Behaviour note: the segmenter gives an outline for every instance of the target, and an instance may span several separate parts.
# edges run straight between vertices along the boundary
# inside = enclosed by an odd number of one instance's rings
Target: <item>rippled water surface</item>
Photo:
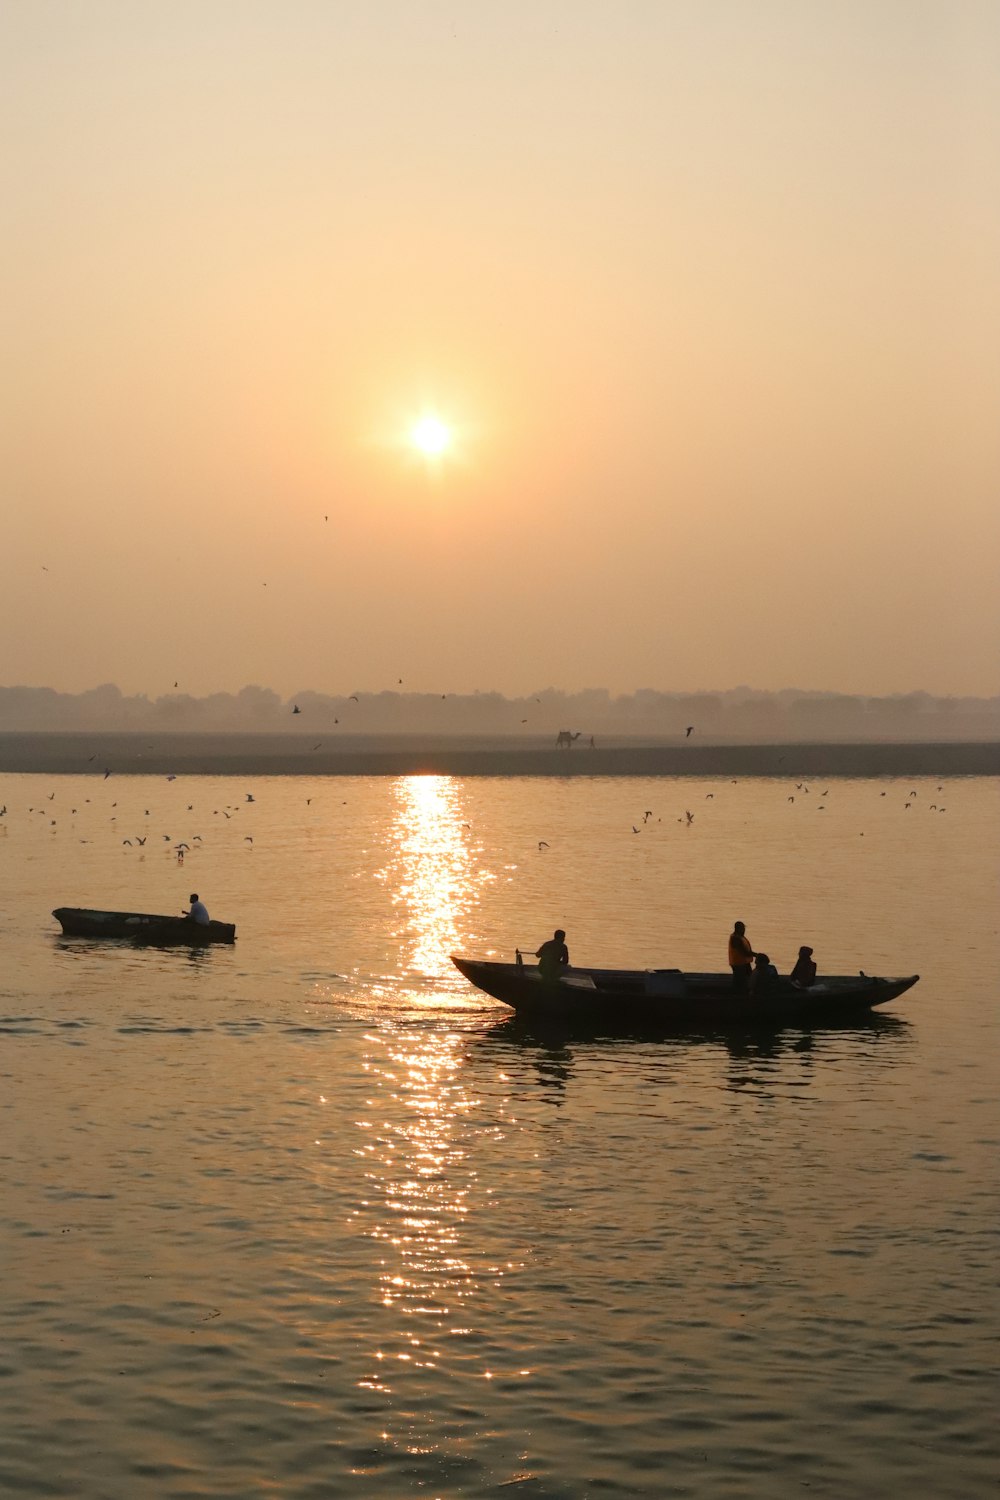
[[[996,1494],[998,1327],[997,798],[996,783],[595,781],[8,777],[0,785],[0,1169],[3,1181],[0,1376],[0,1493],[15,1495],[118,1497],[689,1496],[974,1497]],[[826,972],[922,973],[918,987],[869,1023],[832,1030],[649,1038],[531,1034],[450,968],[450,950],[510,956],[564,926],[578,963],[721,968],[734,917],[784,970],[807,941]],[[192,889],[240,932],[235,949],[155,951],[61,939],[48,913],[56,905],[179,911]]]

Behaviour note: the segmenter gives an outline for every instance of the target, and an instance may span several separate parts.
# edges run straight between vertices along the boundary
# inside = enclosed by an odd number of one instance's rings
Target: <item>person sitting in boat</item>
[[[189,897],[191,904],[190,910],[185,913],[189,920],[205,926],[209,925],[210,919],[206,906],[200,899],[198,893],[192,893]]]
[[[568,949],[565,941],[566,935],[565,930],[557,929],[554,933],[553,938],[543,943],[534,955],[539,959],[538,967],[541,979],[547,982],[556,982],[564,968],[569,965]]]
[[[751,990],[754,995],[765,993],[771,990],[775,987],[779,976],[776,967],[771,963],[767,954],[758,952],[755,956],[755,963],[751,983]]]
[[[813,951],[811,947],[801,946],[798,952],[798,957],[790,976],[792,982],[801,987],[810,987],[815,983],[817,975],[817,966],[812,957]]]
[[[754,952],[745,934],[745,924],[741,921],[735,921],[734,929],[729,938],[728,951],[728,961],[732,971],[734,988],[743,991],[750,989],[750,981]]]

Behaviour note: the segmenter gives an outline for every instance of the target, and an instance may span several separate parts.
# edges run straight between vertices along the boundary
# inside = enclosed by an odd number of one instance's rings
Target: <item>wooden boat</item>
[[[452,962],[474,986],[534,1020],[596,1019],[625,1026],[687,1027],[705,1025],[807,1024],[862,1013],[896,998],[916,984],[919,977],[822,976],[810,989],[800,988],[781,976],[765,991],[750,994],[734,991],[731,974],[693,973],[671,970],[636,971],[570,968],[554,980],[543,980],[536,965],[485,961],[452,955]]]
[[[197,924],[186,917],[73,908],[58,908],[51,913],[61,924],[64,935],[104,939],[125,939],[152,945],[183,945],[200,946],[216,943],[232,944],[235,940],[235,925],[211,920],[207,925]]]

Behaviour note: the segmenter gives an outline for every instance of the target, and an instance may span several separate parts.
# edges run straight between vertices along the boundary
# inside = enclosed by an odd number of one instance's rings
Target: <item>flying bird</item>
[[[685,733],[685,738],[689,738],[693,731],[694,726],[687,726]]]
[[[104,773],[103,779],[108,779],[112,773],[110,769],[106,769]]]
[[[686,811],[685,815],[686,817],[688,827],[693,823],[694,819],[694,815],[691,811]]]
[[[549,845],[546,841],[542,840],[538,842],[538,849],[549,848]]]
[[[348,701],[352,701],[359,702],[358,696],[353,694],[349,696]]]

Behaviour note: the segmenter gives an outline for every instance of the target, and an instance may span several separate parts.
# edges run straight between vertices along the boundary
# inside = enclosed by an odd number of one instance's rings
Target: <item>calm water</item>
[[[200,779],[5,777],[0,785],[0,1109],[3,1194],[0,1491],[10,1495],[118,1497],[689,1496],[973,1497],[996,1494],[998,1176],[997,863],[1000,810],[995,782],[760,782]],[[807,941],[824,971],[921,972],[923,981],[882,1019],[845,1030],[663,1040],[533,1037],[464,983],[446,960],[454,948],[507,956],[565,926],[577,962],[721,968],[734,917],[785,971]],[[158,952],[60,939],[48,911],[59,904],[179,911],[191,889],[240,930],[236,949]]]

